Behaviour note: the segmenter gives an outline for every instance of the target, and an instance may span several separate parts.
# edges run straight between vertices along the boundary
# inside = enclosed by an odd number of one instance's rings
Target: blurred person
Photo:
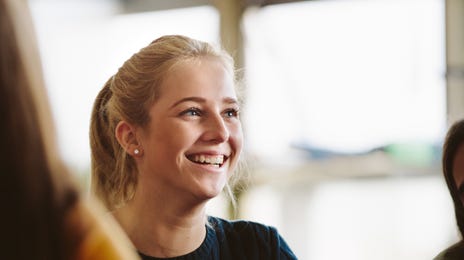
[[[456,219],[461,238],[461,241],[451,246],[439,254],[435,259],[464,259],[464,242],[462,239],[464,228],[464,158],[464,120],[461,120],[454,123],[449,129],[447,133],[443,147],[443,151],[442,164],[444,176],[454,205]]]
[[[123,232],[111,216],[105,216],[102,206],[93,202],[84,201],[77,184],[60,158],[55,140],[55,134],[42,74],[37,46],[27,2],[22,0],[0,0],[0,121],[3,125],[0,129],[0,173],[2,177],[0,184],[2,212],[0,218],[2,237],[0,244],[1,259],[45,259],[49,260],[76,259],[139,259]]]
[[[231,221],[206,215],[205,208],[207,201],[219,195],[224,188],[230,191],[229,180],[234,174],[242,151],[243,139],[240,118],[240,102],[236,92],[237,81],[232,58],[223,50],[204,42],[178,35],[167,35],[157,39],[127,60],[113,77],[109,79],[96,98],[91,119],[90,137],[92,154],[92,189],[117,219],[132,241],[143,259],[297,259],[275,228],[261,224],[243,220]]]

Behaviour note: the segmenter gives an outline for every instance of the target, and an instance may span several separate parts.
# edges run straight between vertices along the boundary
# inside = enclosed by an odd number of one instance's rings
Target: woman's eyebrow
[[[224,98],[223,101],[224,103],[233,104],[239,104],[238,100],[234,98],[228,97]]]
[[[192,96],[194,97],[186,97],[181,99],[173,104],[171,107],[172,108],[182,103],[187,102],[192,102],[203,103],[207,101],[203,98],[199,97]]]
[[[193,97],[186,97],[179,100],[172,105],[171,108],[173,108],[182,103],[186,102],[190,102],[205,103],[206,101],[206,99],[201,97],[191,96]],[[230,97],[227,97],[223,99],[223,102],[229,104],[239,104],[238,100],[234,98]]]

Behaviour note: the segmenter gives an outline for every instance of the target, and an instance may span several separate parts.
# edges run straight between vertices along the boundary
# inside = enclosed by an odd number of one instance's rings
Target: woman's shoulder
[[[225,247],[232,252],[239,250],[246,253],[246,257],[265,259],[297,259],[285,241],[281,236],[275,227],[256,222],[243,220],[227,220],[215,217],[209,217],[208,221],[210,228],[214,230],[220,247],[225,248]],[[243,256],[236,256],[239,258]]]
[[[222,232],[226,234],[233,233],[239,235],[248,235],[252,234],[259,235],[266,235],[266,239],[271,239],[271,237],[280,235],[275,227],[270,226],[260,223],[251,221],[243,220],[228,220],[216,217],[209,217],[208,221],[211,227],[217,232]]]
[[[114,260],[118,259],[125,260],[133,260],[140,259],[136,253],[135,249],[132,244],[118,224],[108,213],[105,213],[103,207],[95,201],[90,200],[80,201],[72,211],[67,216],[69,225],[80,227],[77,235],[81,237],[76,258],[74,259],[95,259],[102,260],[109,259]]]

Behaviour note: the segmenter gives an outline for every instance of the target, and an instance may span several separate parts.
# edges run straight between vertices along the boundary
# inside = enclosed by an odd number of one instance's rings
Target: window
[[[248,11],[245,16],[244,26],[246,33],[246,60],[248,91],[247,96],[246,126],[249,148],[254,153],[267,158],[284,158],[291,153],[291,146],[308,144],[325,149],[347,152],[358,152],[393,143],[408,142],[437,142],[442,139],[446,126],[444,44],[444,3],[439,0],[379,0],[375,1],[357,0],[351,1],[309,1],[300,3],[270,6]]]

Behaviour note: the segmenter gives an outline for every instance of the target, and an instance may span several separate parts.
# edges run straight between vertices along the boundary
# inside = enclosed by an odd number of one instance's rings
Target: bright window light
[[[411,142],[422,142],[435,143],[442,139],[446,126],[444,44],[444,11],[443,0],[379,0],[373,1],[360,0],[356,1],[309,1],[301,3],[270,6],[248,11],[245,16],[246,45],[247,107],[245,118],[249,149],[256,155],[284,159],[293,144],[309,144],[322,148],[345,152],[357,152],[392,143]]]

